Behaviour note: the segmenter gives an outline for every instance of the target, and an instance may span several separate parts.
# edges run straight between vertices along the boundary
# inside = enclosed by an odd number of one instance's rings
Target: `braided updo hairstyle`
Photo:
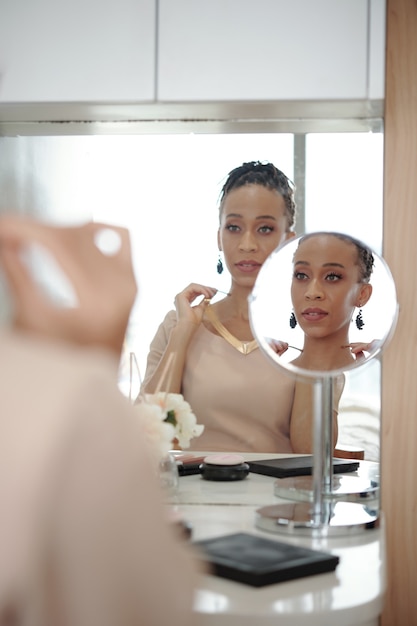
[[[294,199],[294,184],[285,174],[271,163],[263,163],[259,161],[246,162],[230,171],[220,193],[220,215],[222,210],[224,200],[231,191],[246,185],[256,184],[278,192],[283,197],[285,204],[288,223],[288,230],[292,229],[295,223],[296,205]]]
[[[339,238],[344,239],[349,242],[353,244],[356,248],[358,256],[358,263],[360,270],[360,281],[364,283],[369,283],[373,271],[374,265],[374,256],[371,249],[363,243],[357,239],[353,237],[348,236],[344,237],[343,234],[338,234]]]
[[[304,241],[312,237],[322,235],[330,235],[340,239],[350,244],[355,246],[357,253],[357,260],[360,272],[360,282],[365,283],[369,283],[374,267],[374,256],[372,250],[361,241],[352,236],[342,233],[330,231],[321,231],[304,235],[299,241],[299,245]]]

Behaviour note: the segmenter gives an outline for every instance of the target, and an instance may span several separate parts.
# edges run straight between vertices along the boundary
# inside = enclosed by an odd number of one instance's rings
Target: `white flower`
[[[165,393],[156,394],[156,402],[165,402],[165,407],[168,415],[172,414],[175,421],[175,435],[181,448],[188,448],[190,444],[191,439],[200,435],[204,429],[204,425],[198,425],[196,417],[192,411],[191,406],[186,402],[181,394]]]
[[[148,446],[155,462],[158,463],[160,459],[167,455],[172,446],[172,441],[175,436],[175,429],[173,425],[164,421],[166,417],[166,413],[160,406],[146,402],[142,400],[135,406],[139,417],[141,428],[144,431]]]
[[[140,398],[136,406],[138,411],[151,447],[160,458],[166,455],[172,447],[172,441],[176,438],[181,449],[189,447],[191,439],[200,435],[205,427],[197,424],[197,420],[188,402],[186,402],[181,394],[160,392],[156,394],[146,394]]]

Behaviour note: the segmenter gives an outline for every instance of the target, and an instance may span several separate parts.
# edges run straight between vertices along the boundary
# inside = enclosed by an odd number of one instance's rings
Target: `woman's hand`
[[[194,283],[189,285],[175,297],[175,304],[178,322],[185,321],[198,325],[200,324],[203,318],[204,312],[212,297],[217,293],[217,289]],[[202,299],[196,304],[192,305],[201,295]]]
[[[365,352],[369,353],[377,349],[380,344],[380,340],[373,340],[369,343],[363,342],[359,342],[347,344],[346,346],[341,346],[344,348],[349,348],[358,361],[359,360],[365,358]]]
[[[278,356],[282,356],[288,349],[290,345],[286,342],[280,340],[270,339],[268,341],[269,346],[270,346],[274,351]]]
[[[137,287],[132,265],[129,233],[126,229],[97,223],[90,223],[75,227],[60,227],[41,223],[31,219],[12,215],[0,217],[0,261],[13,301],[13,324],[16,328],[45,337],[65,340],[76,344],[102,346],[120,355],[130,314],[137,292]],[[75,305],[70,307],[56,304],[38,284],[23,257],[23,253],[32,245],[36,244],[52,256],[71,284],[76,297]],[[105,230],[113,231],[119,244],[118,249],[110,254],[103,253],[96,244],[96,237]]]

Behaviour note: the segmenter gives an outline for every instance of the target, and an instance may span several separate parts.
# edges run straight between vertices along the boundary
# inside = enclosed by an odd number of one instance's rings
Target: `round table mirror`
[[[398,306],[395,285],[389,268],[384,260],[363,242],[343,233],[333,232],[315,232],[289,240],[274,251],[262,266],[249,300],[250,323],[255,337],[266,357],[278,368],[297,380],[312,385],[313,453],[313,476],[278,480],[275,486],[276,495],[289,499],[310,501],[305,522],[287,520],[284,508],[273,527],[278,531],[300,531],[321,529],[323,534],[331,534],[333,528],[349,533],[372,527],[377,523],[379,512],[369,511],[370,504],[360,504],[368,495],[372,498],[379,486],[378,482],[362,479],[360,475],[336,477],[333,472],[333,408],[340,398],[335,390],[343,387],[346,372],[359,368],[365,368],[372,359],[379,356],[394,332],[398,314]],[[345,507],[336,506],[339,501],[351,501]],[[364,505],[366,509],[366,524],[362,523]],[[338,512],[343,509],[343,520]]]

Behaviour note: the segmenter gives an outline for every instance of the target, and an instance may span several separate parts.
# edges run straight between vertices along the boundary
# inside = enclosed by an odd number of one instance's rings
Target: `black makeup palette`
[[[201,474],[202,478],[206,480],[217,481],[235,481],[245,479],[249,473],[249,465],[241,455],[228,453],[220,453],[218,454],[208,455],[200,466]]]

